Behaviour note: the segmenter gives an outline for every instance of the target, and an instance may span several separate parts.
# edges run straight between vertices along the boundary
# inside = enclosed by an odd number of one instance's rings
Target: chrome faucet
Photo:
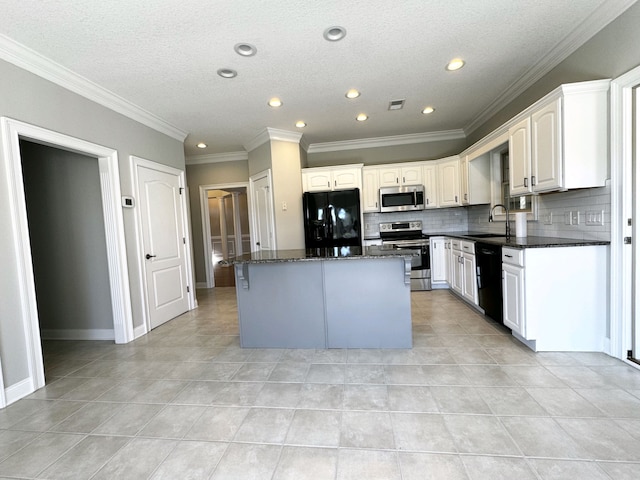
[[[511,235],[509,211],[508,204],[506,206],[502,204],[496,204],[491,208],[489,216],[489,222],[493,222],[493,213],[496,207],[501,207],[506,211],[505,230],[505,235],[507,239],[509,239]]]

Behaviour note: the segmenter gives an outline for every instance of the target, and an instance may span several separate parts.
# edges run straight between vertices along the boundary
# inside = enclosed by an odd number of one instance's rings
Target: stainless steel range
[[[426,290],[431,290],[430,252],[429,247],[429,236],[422,234],[422,222],[419,220],[404,222],[396,222],[380,223],[379,227],[383,247],[393,248],[399,250],[406,250],[419,255],[412,258],[411,287],[411,291]]]

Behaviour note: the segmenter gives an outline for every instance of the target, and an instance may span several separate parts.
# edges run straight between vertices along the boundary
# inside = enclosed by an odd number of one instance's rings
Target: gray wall
[[[183,170],[184,164],[183,143],[91,101],[42,78],[4,61],[0,60],[0,116],[5,116],[118,150],[120,180],[123,195],[133,195],[129,155],[134,155]],[[20,290],[15,280],[17,276],[17,246],[14,242],[16,227],[11,216],[10,201],[8,196],[5,164],[7,160],[3,156],[0,160],[0,223],[2,227],[0,235],[0,263],[2,270],[0,277],[0,356],[5,387],[9,387],[27,378],[28,372],[26,345],[22,321],[25,315],[20,300]],[[135,234],[135,209],[123,210],[134,325],[141,325],[143,321],[142,311],[141,272],[138,267],[138,261]]]
[[[20,147],[22,159],[23,173],[40,326],[41,330],[90,329],[102,329],[113,330],[113,322],[100,183],[97,159],[29,142],[21,141]]]
[[[201,206],[200,207],[199,187],[203,185],[221,185],[248,182],[249,178],[248,161],[242,161],[215,163],[196,165],[187,165],[186,170],[186,176],[189,194],[191,218],[194,264],[196,282],[202,283],[206,282]]]
[[[615,78],[640,65],[640,1],[616,19],[508,105],[468,136],[468,147],[493,131],[514,116],[563,83],[567,83],[608,78]]]

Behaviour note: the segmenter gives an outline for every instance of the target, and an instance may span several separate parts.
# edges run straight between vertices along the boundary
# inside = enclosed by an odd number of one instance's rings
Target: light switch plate
[[[580,223],[580,215],[579,211],[571,211],[571,225],[579,225]]]
[[[600,226],[604,225],[604,210],[597,211],[593,210],[585,212],[585,225],[590,226]]]
[[[552,225],[553,223],[553,213],[551,212],[547,212],[549,213],[544,214],[543,219],[543,224],[546,225]]]
[[[571,213],[572,212],[568,211],[564,213],[565,220],[565,225],[571,225],[572,217]]]

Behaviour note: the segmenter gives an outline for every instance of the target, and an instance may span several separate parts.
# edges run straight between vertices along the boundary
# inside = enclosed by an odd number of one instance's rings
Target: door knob
[[[154,255],[146,254],[145,258],[148,260],[152,258],[156,257],[156,255]]]

